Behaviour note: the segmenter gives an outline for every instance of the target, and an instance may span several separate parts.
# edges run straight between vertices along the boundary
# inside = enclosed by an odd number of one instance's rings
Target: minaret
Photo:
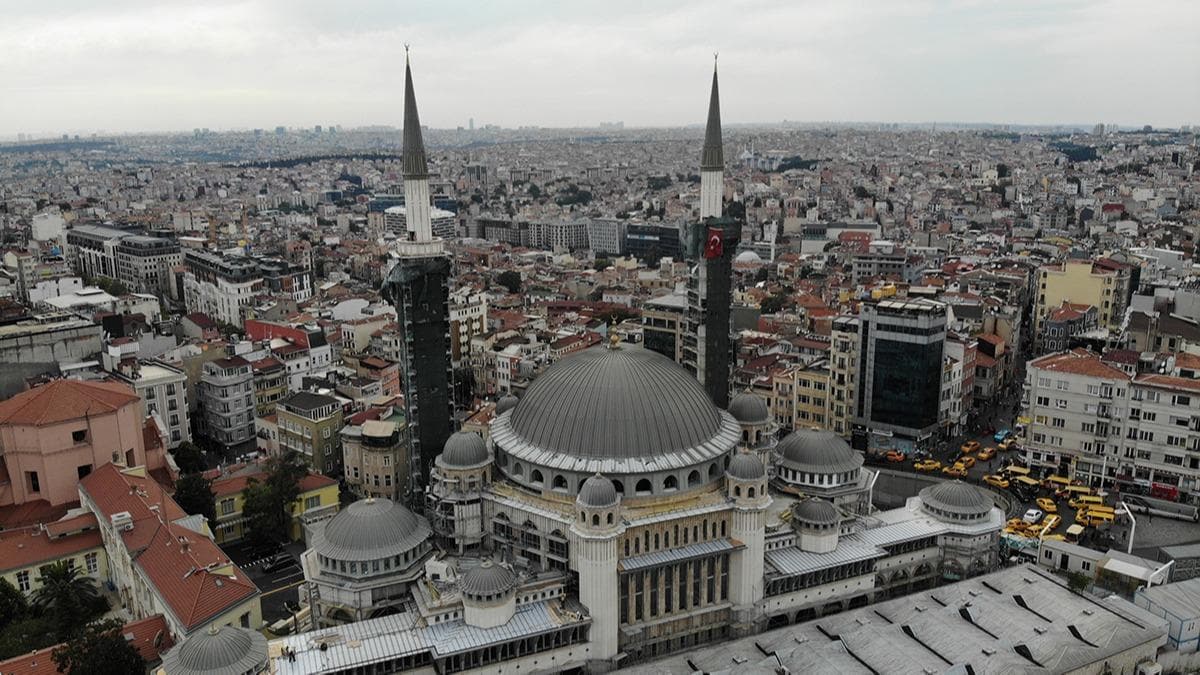
[[[761,460],[753,453],[741,451],[731,462],[726,475],[727,498],[733,503],[731,523],[731,537],[745,546],[730,556],[730,586],[729,599],[733,606],[734,621],[733,630],[736,636],[757,632],[760,628],[763,616],[761,605],[764,594],[765,515],[772,501],[767,488],[767,473]]]
[[[704,144],[701,156],[701,198],[699,222],[691,224],[688,240],[688,256],[695,267],[688,284],[687,335],[685,339],[683,364],[703,385],[716,406],[726,409],[729,401],[730,364],[733,358],[730,331],[732,264],[740,233],[739,223],[722,216],[723,187],[723,151],[717,73],[715,63],[714,68]]]
[[[424,504],[421,494],[437,455],[441,452],[451,432],[452,404],[450,397],[451,365],[450,361],[449,282],[451,265],[442,240],[432,236],[428,172],[411,71],[406,48],[405,89],[402,168],[404,180],[408,239],[396,242],[394,255],[399,259],[389,272],[383,288],[384,295],[394,304],[401,334],[400,365],[410,449],[409,503],[418,508]]]
[[[704,143],[701,160],[701,194],[700,215],[701,221],[711,218],[718,218],[722,217],[723,185],[723,171],[724,167],[717,71],[715,58]]]

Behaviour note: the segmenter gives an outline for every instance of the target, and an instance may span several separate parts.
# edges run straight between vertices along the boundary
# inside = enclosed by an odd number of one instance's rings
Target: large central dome
[[[700,384],[684,369],[662,355],[631,344],[594,347],[559,360],[536,379],[514,408],[498,415],[492,423],[491,436],[497,448],[497,466],[511,478],[526,485],[575,495],[584,481],[598,472],[613,480],[620,492],[632,478],[627,494],[663,494],[705,484],[722,475],[741,433],[734,417],[715,407]]]
[[[595,347],[563,359],[537,378],[512,412],[512,430],[527,442],[549,449],[560,449],[580,457],[601,458],[646,457],[665,452],[684,449],[705,442],[717,432],[721,424],[721,415],[696,379],[668,358],[650,350],[630,345],[621,345],[616,348]]]

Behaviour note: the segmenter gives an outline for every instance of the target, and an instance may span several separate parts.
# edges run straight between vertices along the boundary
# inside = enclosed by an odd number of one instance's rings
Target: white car
[[[1023,521],[1029,524],[1036,524],[1041,521],[1044,515],[1043,510],[1032,508],[1024,512]]]

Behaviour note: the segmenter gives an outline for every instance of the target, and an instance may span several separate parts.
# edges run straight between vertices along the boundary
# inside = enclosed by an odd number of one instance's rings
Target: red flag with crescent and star
[[[718,228],[708,228],[704,253],[704,258],[711,259],[721,257],[723,250],[722,231]]]

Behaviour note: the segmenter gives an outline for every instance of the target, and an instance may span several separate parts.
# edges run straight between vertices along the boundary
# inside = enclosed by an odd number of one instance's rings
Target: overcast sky
[[[404,42],[410,43],[422,123],[438,128],[482,124],[572,126],[619,120],[628,125],[683,125],[703,121],[713,52],[719,50],[723,117],[729,123],[800,121],[1200,124],[1200,0],[807,1],[723,0],[483,1],[294,0],[235,2],[208,0],[0,0],[0,136],[67,131],[133,131],[327,125],[400,124]]]

